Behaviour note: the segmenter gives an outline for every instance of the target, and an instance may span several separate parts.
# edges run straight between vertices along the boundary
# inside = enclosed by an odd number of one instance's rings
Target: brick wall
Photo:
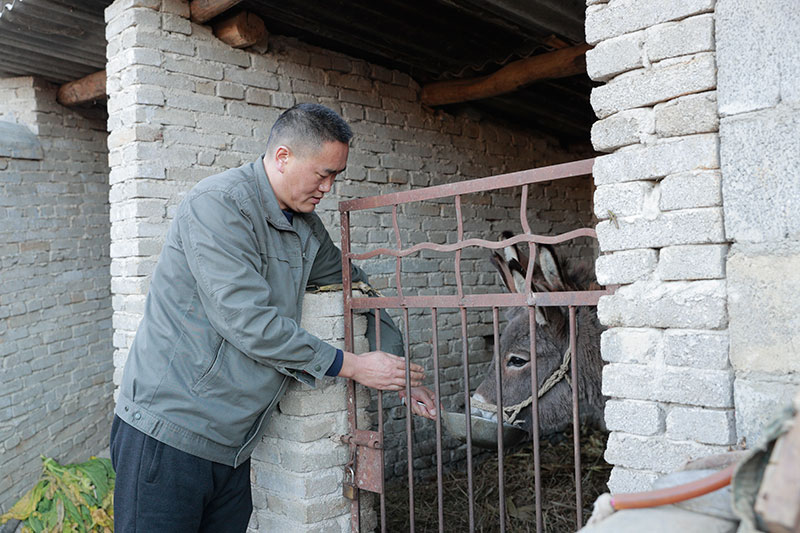
[[[749,3],[736,0],[717,0],[716,31],[719,75],[720,150],[726,236],[733,243],[726,264],[731,363],[735,371],[734,391],[737,436],[752,444],[756,442],[765,423],[800,390],[800,335],[800,306],[796,296],[800,291],[800,143],[797,133],[800,129],[800,16],[795,6],[779,1],[769,1],[756,8]]]
[[[589,0],[586,15],[586,37],[595,48],[587,53],[587,70],[592,78],[606,83],[594,89],[590,98],[598,118],[591,132],[595,149],[610,153],[596,160],[594,213],[600,220],[597,227],[601,255],[596,266],[599,282],[622,284],[615,295],[601,299],[598,309],[600,320],[610,328],[602,335],[602,356],[608,362],[603,375],[603,392],[611,397],[606,409],[606,420],[610,433],[605,460],[615,465],[608,485],[613,492],[644,491],[659,473],[675,470],[686,460],[726,450],[736,442],[732,369],[728,360],[728,294],[726,290],[725,265],[728,247],[723,220],[717,105],[717,75],[714,30],[714,0],[656,3],[637,0]]]
[[[32,78],[0,79],[0,121],[17,124],[21,132],[0,141],[0,369],[0,464],[0,513],[7,510],[22,494],[31,488],[41,472],[40,454],[65,462],[83,461],[107,447],[112,401],[111,326],[107,161],[105,114],[93,108],[74,112],[55,103],[55,88]],[[8,151],[3,143],[26,137],[30,151]]]
[[[419,105],[419,85],[407,75],[275,35],[246,51],[235,50],[215,39],[208,27],[189,23],[187,3],[178,0],[115,1],[107,10],[108,62],[112,285],[114,308],[115,383],[119,383],[120,373],[140,317],[150,275],[175,208],[183,193],[201,178],[254,159],[262,153],[271,124],[283,110],[298,102],[319,102],[340,112],[355,130],[347,170],[317,209],[336,241],[339,234],[338,200],[463,180],[587,157],[589,146],[564,147],[556,140],[475,115],[454,116]],[[588,225],[592,218],[590,180],[575,180],[533,188],[530,220],[535,230],[550,233]],[[469,235],[495,238],[499,230],[518,227],[518,190],[506,193],[465,198],[465,230]],[[402,214],[400,224],[404,244],[431,239],[454,239],[456,227],[453,204],[409,206]],[[453,292],[453,262],[425,256],[404,260],[405,283],[416,291]],[[447,351],[443,360],[447,407],[462,408],[464,396],[458,392],[460,345],[457,323],[452,315],[442,317],[440,337]],[[382,242],[395,243],[387,212],[353,216],[353,249]],[[484,252],[466,251],[462,265],[466,284],[479,290],[496,280]],[[471,314],[472,358],[478,366],[471,372],[477,375],[490,356],[486,312]],[[386,395],[391,415],[387,423],[387,442],[402,442],[405,423],[395,395]],[[394,261],[374,261],[364,263],[376,286],[390,291]],[[423,318],[413,324],[412,357],[422,362],[431,351]],[[420,420],[417,436],[422,456],[432,447],[433,426]],[[579,242],[565,250],[565,256],[593,255],[593,243]],[[402,473],[405,451],[399,450],[395,464]]]

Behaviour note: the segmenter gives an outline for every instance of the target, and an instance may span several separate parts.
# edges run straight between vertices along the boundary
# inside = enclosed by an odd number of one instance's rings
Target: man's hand
[[[413,414],[433,420],[437,418],[437,411],[435,397],[434,393],[425,386],[411,387],[411,409]],[[401,399],[405,403],[406,393],[404,389],[398,392]]]
[[[405,359],[382,351],[373,351],[358,355],[350,352],[344,352],[343,363],[339,376],[352,379],[366,386],[380,390],[397,391],[404,389],[406,384],[406,373]],[[420,385],[424,376],[423,369],[420,365],[412,363],[410,369],[411,387]]]

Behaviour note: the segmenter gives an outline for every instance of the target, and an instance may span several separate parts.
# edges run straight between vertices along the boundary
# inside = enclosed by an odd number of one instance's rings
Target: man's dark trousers
[[[110,452],[116,475],[114,497],[114,520],[116,533],[153,532],[176,533],[203,532],[242,533],[246,531],[252,509],[250,481],[250,460],[235,468],[196,457],[155,440],[134,428],[115,416],[112,426]]]

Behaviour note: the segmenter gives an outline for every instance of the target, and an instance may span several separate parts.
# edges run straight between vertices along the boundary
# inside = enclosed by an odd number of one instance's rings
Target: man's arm
[[[342,256],[341,251],[332,241],[327,231],[319,218],[313,215],[307,218],[315,234],[320,241],[320,248],[317,254],[308,283],[320,286],[342,283]],[[402,357],[404,353],[402,334],[385,310],[380,311],[381,350]],[[373,312],[365,313],[367,320],[367,334],[370,350],[377,350],[376,339],[375,317]],[[364,271],[352,264],[352,275],[351,279],[355,282],[368,282],[368,277]]]

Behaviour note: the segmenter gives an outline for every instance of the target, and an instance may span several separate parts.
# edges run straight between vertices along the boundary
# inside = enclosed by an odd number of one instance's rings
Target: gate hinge
[[[383,454],[381,436],[378,432],[356,429],[353,433],[341,436],[342,442],[355,448],[355,456],[352,460],[352,467],[355,473],[354,478],[354,483],[357,488],[381,494],[384,489]]]

